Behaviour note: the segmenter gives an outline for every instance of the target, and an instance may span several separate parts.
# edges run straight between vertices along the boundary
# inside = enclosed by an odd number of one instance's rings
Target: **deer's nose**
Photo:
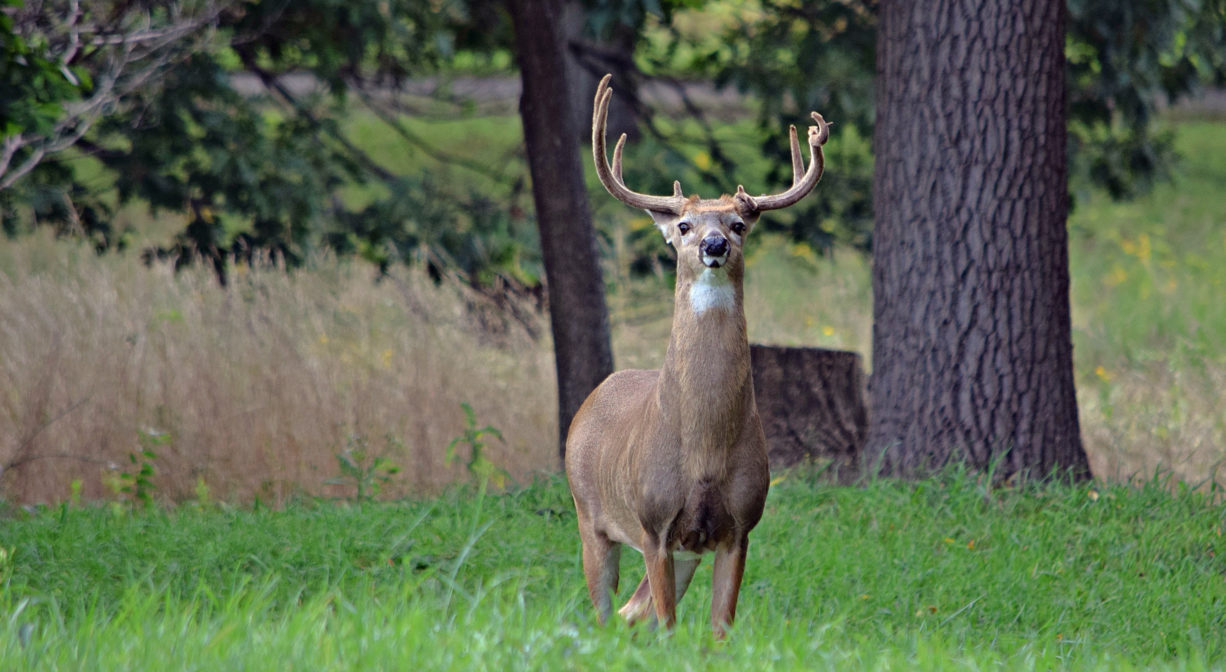
[[[728,243],[727,239],[721,236],[710,236],[702,240],[700,244],[700,253],[705,256],[710,257],[725,257],[728,253]]]

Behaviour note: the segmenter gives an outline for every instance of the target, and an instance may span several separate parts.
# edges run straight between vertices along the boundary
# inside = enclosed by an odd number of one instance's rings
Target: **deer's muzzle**
[[[710,268],[718,268],[728,261],[729,247],[728,240],[722,236],[710,236],[700,241],[699,250],[704,265]]]

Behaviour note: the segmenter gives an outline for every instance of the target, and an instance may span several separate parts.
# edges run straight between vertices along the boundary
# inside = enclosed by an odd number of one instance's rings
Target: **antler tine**
[[[612,166],[613,174],[617,181],[624,186],[624,182],[622,168],[622,154],[625,143],[627,139],[627,134],[622,133],[615,147]]]
[[[829,125],[820,114],[811,111],[811,116],[817,125],[808,127],[808,142],[810,149],[810,163],[808,169],[802,176],[800,170],[802,165],[800,155],[799,145],[794,127],[790,133],[794,175],[792,187],[779,194],[740,198],[744,190],[738,190],[738,200],[749,200],[757,211],[762,211],[786,208],[797,202],[811,191],[818,183],[824,170],[824,156],[822,148],[829,136]]]
[[[635,192],[626,187],[622,178],[622,154],[627,135],[622,134],[615,147],[612,167],[609,166],[606,151],[606,135],[608,110],[613,92],[609,86],[611,75],[606,74],[599,83],[594,102],[592,136],[593,157],[598,176],[602,184],[610,194],[627,205],[655,212],[679,213],[684,200],[678,181],[674,183],[674,193],[671,197],[647,195]]]
[[[791,156],[793,172],[793,186],[800,182],[804,173],[803,157],[802,157],[796,129],[795,125],[789,125],[789,129]]]

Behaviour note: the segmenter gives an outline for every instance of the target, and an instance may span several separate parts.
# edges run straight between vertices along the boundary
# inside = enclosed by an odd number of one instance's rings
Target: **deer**
[[[617,142],[610,167],[605,145],[611,76],[606,74],[597,87],[593,114],[592,137],[593,157],[601,185],[618,201],[647,212],[676,254],[674,309],[669,342],[660,370],[621,370],[610,375],[589,395],[574,416],[565,441],[564,465],[576,510],[587,589],[601,625],[608,620],[619,581],[619,560],[623,544],[636,549],[644,556],[645,576],[619,613],[631,625],[649,618],[669,631],[675,626],[677,602],[683,597],[704,554],[714,553],[711,620],[714,637],[722,640],[733,623],[748,550],[748,535],[762,517],[770,479],[765,438],[756,406],[744,305],[744,242],[763,212],[791,207],[815,188],[824,170],[823,146],[829,135],[829,123],[815,111],[808,132],[810,163],[805,170],[795,126],[789,127],[793,176],[791,188],[775,195],[750,196],[740,184],[734,194],[712,199],[684,196],[679,181],[674,181],[672,196],[647,195],[629,190],[621,176],[625,133]]]

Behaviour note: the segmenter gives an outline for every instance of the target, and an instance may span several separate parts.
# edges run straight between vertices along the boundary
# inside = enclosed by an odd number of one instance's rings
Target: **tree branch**
[[[312,126],[325,132],[344,148],[355,160],[384,182],[394,182],[397,178],[396,174],[375,161],[368,153],[355,145],[339,131],[320,122],[317,116],[303,103],[299,100],[277,79],[276,75],[259,66],[252,57],[244,55],[243,59],[244,67],[257,76],[265,88],[277,94],[279,98],[310,122]]]
[[[7,189],[33,170],[48,156],[64,150],[79,142],[98,120],[134,91],[154,81],[170,63],[189,54],[209,39],[223,9],[224,2],[209,2],[193,12],[183,12],[183,2],[171,2],[162,8],[170,18],[168,25],[155,25],[152,15],[127,5],[116,6],[110,19],[95,17],[82,9],[80,0],[70,0],[62,13],[63,19],[49,3],[42,3],[7,12],[13,21],[13,34],[22,37],[26,44],[48,44],[41,58],[58,65],[59,74],[76,87],[80,87],[80,80],[69,66],[94,67],[93,86],[86,99],[77,101],[60,101],[64,114],[46,134],[19,133],[5,138],[0,149],[0,190]]]
[[[502,172],[477,161],[449,154],[432,145],[407,127],[404,122],[379,102],[359,82],[351,82],[354,90],[363,104],[374,113],[403,139],[427,156],[441,163],[455,165],[490,178],[502,184],[506,179]]]

